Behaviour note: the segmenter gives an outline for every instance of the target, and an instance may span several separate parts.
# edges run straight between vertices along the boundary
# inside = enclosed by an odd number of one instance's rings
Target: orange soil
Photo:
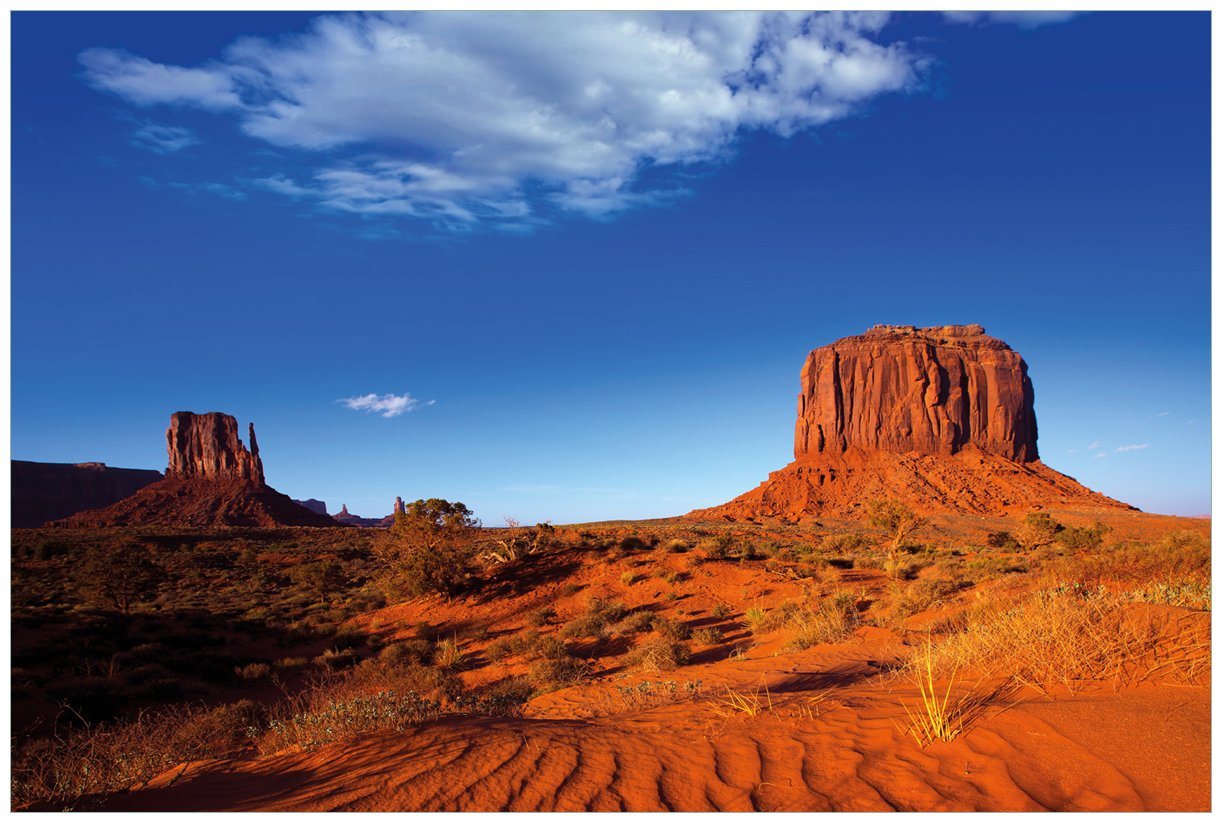
[[[490,638],[465,646],[476,667],[462,676],[470,687],[526,670],[521,660],[490,666],[481,656],[490,641],[524,629],[529,611],[549,606],[558,612],[548,632],[581,611],[589,598],[598,596],[658,609],[695,627],[718,625],[726,635],[717,648],[695,647],[691,664],[662,675],[625,671],[616,640],[575,644],[593,663],[593,680],[533,699],[520,718],[448,717],[399,734],[377,734],[311,751],[286,751],[267,759],[186,763],[139,789],[109,798],[105,810],[290,811],[539,811],[1096,810],[1204,811],[1210,804],[1210,689],[1155,682],[1120,689],[1105,683],[1079,692],[1044,695],[1030,689],[996,695],[955,741],[919,746],[910,733],[908,710],[920,704],[915,685],[887,669],[903,654],[904,639],[889,629],[864,626],[845,642],[784,654],[782,637],[768,635],[752,646],[740,615],[753,604],[770,607],[799,595],[805,583],[768,574],[761,563],[690,564],[690,555],[653,551],[613,562],[573,548],[539,557],[516,586],[490,590],[477,599],[447,604],[436,599],[399,604],[359,619],[362,626],[392,638],[414,635],[421,620],[463,638],[463,626],[490,626]],[[646,681],[700,682],[698,696],[643,709],[624,699],[620,688]],[[1163,533],[1170,528],[1208,529],[1208,523],[1118,511],[1105,515],[1120,538]],[[851,569],[831,584],[872,597],[889,584],[874,570]],[[729,691],[756,695],[765,709],[752,718],[728,711],[723,702]],[[652,573],[667,567],[691,576],[674,586],[654,577],[627,585],[619,577],[627,568]],[[975,518],[942,524],[951,532],[1005,525]],[[956,690],[984,694],[998,684],[962,679]],[[718,621],[710,610],[724,602],[734,613]],[[931,616],[921,614],[908,623],[917,628]],[[583,586],[578,594],[563,591],[574,582]],[[1207,626],[1208,614],[1190,614]]]

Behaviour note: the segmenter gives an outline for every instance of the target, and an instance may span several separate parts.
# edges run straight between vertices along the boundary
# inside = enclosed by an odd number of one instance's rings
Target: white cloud
[[[1171,413],[1168,411],[1164,411],[1157,414],[1157,417],[1162,417],[1169,416]]]
[[[343,212],[423,218],[452,225],[530,221],[540,204],[597,217],[678,193],[641,182],[642,170],[724,160],[742,131],[760,129],[786,136],[852,115],[877,95],[915,89],[928,61],[901,43],[889,43],[879,36],[888,15],[862,12],[792,13],[675,13],[410,13],[319,16],[303,34],[275,39],[246,37],[229,46],[222,59],[196,67],[166,66],[120,51],[92,49],[80,54],[88,83],[141,105],[172,104],[235,113],[245,133],[275,146],[311,154],[317,167],[302,179],[274,175],[260,181],[267,189]]]
[[[1099,452],[1095,454],[1096,459],[1097,458],[1105,458],[1109,455],[1105,452]]]
[[[1087,448],[1092,451],[1101,448],[1101,443],[1098,441],[1093,441]]]
[[[1143,444],[1131,444],[1119,446],[1114,450],[1117,452],[1126,452],[1147,449],[1149,444],[1141,443]]]
[[[1045,25],[1066,22],[1082,14],[1078,11],[1035,10],[1031,11],[943,11],[943,15],[949,22],[970,24],[981,23],[1003,23],[1012,24],[1022,29],[1032,29]]]
[[[392,418],[413,411],[423,405],[432,405],[436,401],[421,402],[407,393],[400,395],[388,394],[382,395],[371,393],[364,395],[351,397],[338,400],[347,408],[354,410],[380,414],[383,418]]]
[[[132,141],[134,145],[161,154],[170,154],[200,143],[195,134],[189,128],[159,124],[146,121],[139,125],[132,134]]]
[[[96,88],[110,92],[141,106],[161,104],[186,105],[212,110],[218,110],[241,107],[242,102],[235,90],[233,80],[222,67],[186,68],[156,63],[121,50],[93,48],[81,52],[78,59],[84,67],[86,80]]]

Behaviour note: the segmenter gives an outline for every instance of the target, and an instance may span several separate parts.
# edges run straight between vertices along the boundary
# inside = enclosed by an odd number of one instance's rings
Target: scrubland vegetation
[[[182,762],[215,757],[261,757],[465,714],[515,716],[533,699],[568,687],[607,683],[591,700],[604,712],[640,711],[677,702],[707,702],[711,713],[738,716],[764,711],[771,695],[712,690],[709,666],[743,657],[796,655],[829,644],[854,643],[865,629],[889,632],[910,654],[877,676],[912,684],[918,697],[905,706],[921,745],[963,734],[979,707],[1011,685],[1051,694],[1147,681],[1209,682],[1210,548],[1201,529],[1132,537],[1100,522],[1062,523],[1047,513],[1034,513],[1006,529],[925,521],[895,504],[873,506],[860,521],[783,526],[670,522],[482,528],[462,505],[433,500],[414,503],[391,531],[355,529],[226,530],[205,534],[95,530],[15,530],[13,566],[13,804],[83,809],[100,796],[147,781]],[[429,604],[405,621],[400,603]],[[988,696],[966,686],[989,681]]]

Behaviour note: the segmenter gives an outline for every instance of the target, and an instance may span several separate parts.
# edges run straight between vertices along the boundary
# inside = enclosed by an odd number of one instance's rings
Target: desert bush
[[[861,534],[853,532],[830,534],[823,537],[820,546],[821,550],[828,553],[850,554],[869,549],[873,544],[871,540]]]
[[[1027,515],[1018,531],[1017,539],[1023,550],[1031,551],[1049,546],[1055,541],[1057,534],[1064,529],[1063,525],[1054,520],[1047,513],[1039,512],[1032,512]]]
[[[792,632],[787,647],[792,650],[799,650],[823,643],[833,643],[842,641],[854,632],[861,624],[855,596],[848,591],[840,591],[818,602],[796,610],[787,617],[786,624]]]
[[[425,665],[432,661],[433,645],[429,640],[422,638],[415,638],[396,642],[383,647],[378,653],[378,659],[388,666]]]
[[[971,585],[968,581],[960,579],[940,579],[921,580],[905,587],[893,603],[891,609],[891,615],[899,620],[934,608],[941,604],[948,598]]]
[[[342,588],[345,582],[345,575],[342,567],[336,560],[319,560],[301,564],[289,570],[289,577],[295,583],[307,589],[319,598],[325,598]]]
[[[1110,527],[1100,522],[1096,522],[1092,527],[1066,527],[1055,534],[1055,540],[1066,548],[1076,550],[1093,550],[1098,548],[1102,545],[1104,537],[1111,531]]]
[[[272,667],[266,663],[257,662],[248,664],[244,666],[235,667],[235,673],[238,678],[243,680],[250,681],[262,680],[270,676],[272,672]]]
[[[1022,546],[1010,531],[996,531],[987,533],[986,542],[990,548],[998,549],[1013,550],[1019,549]]]
[[[474,714],[501,717],[521,716],[523,705],[531,699],[535,692],[535,688],[526,676],[514,676],[498,682],[487,688],[479,695],[463,697],[458,703],[458,708]]]
[[[650,629],[654,618],[648,611],[634,611],[609,627],[609,635],[614,636],[624,636],[641,633]]]
[[[683,622],[658,615],[653,617],[651,623],[652,630],[665,639],[679,641],[688,639],[691,633],[689,627]]]
[[[694,643],[701,646],[713,646],[722,642],[724,636],[722,631],[715,627],[706,627],[695,630],[692,634],[691,638]]]
[[[630,586],[637,581],[638,578],[636,573],[631,571],[625,571],[621,576],[620,580],[623,585]]]
[[[549,607],[545,607],[531,612],[527,615],[527,624],[535,628],[546,626],[556,615],[555,610]]]
[[[712,617],[719,620],[723,620],[729,617],[734,612],[728,604],[720,603],[713,607],[710,613]]]
[[[592,598],[587,605],[586,611],[565,625],[561,632],[564,637],[595,637],[602,639],[608,636],[608,626],[622,619],[627,613],[627,609],[622,603],[606,601],[598,598]]]
[[[537,661],[530,667],[527,677],[530,683],[540,692],[547,692],[577,684],[589,676],[589,665],[583,661],[566,656],[557,658],[544,658]]]
[[[652,672],[669,671],[686,664],[690,656],[690,649],[685,641],[670,639],[659,636],[633,649],[625,658],[625,663],[630,667]]]
[[[688,541],[680,539],[672,539],[663,544],[663,549],[668,553],[685,553],[692,547]]]
[[[628,553],[647,550],[651,547],[645,540],[636,535],[630,535],[621,539],[618,544],[619,549],[623,552]]]
[[[733,539],[729,534],[723,533],[700,540],[695,548],[705,560],[711,561],[724,560],[730,558]]]

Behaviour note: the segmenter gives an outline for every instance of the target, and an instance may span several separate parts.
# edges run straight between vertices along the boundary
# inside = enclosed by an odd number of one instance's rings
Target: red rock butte
[[[812,516],[856,516],[871,498],[898,499],[925,513],[997,514],[1045,507],[1132,508],[1097,493],[1044,465],[1038,456],[1033,387],[1023,358],[1002,341],[987,335],[981,325],[918,327],[882,325],[811,351],[801,371],[793,463],[771,475],[761,486],[723,505],[690,513],[694,519],[756,520],[767,517],[794,520]]]
[[[168,466],[165,478],[106,508],[82,511],[53,525],[70,527],[151,526],[202,528],[218,526],[336,526],[336,520],[302,506],[267,485],[252,422],[249,427],[250,450],[239,439],[237,421],[232,416],[215,412],[208,413],[175,412],[166,433]]]

